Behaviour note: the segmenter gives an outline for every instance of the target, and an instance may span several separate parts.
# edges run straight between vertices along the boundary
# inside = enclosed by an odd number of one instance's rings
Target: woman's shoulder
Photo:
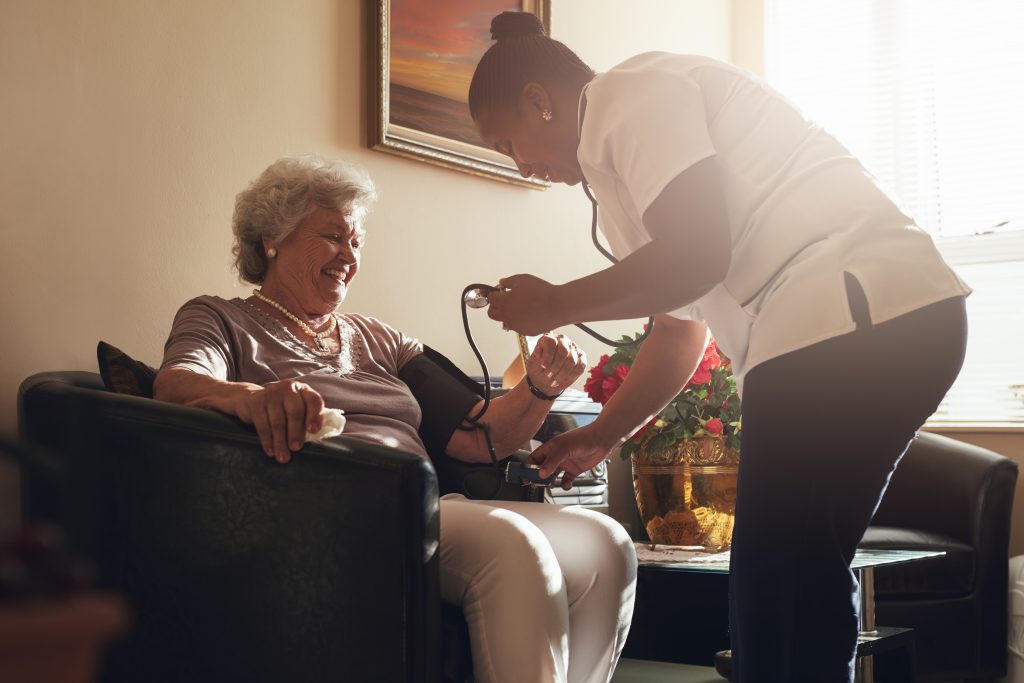
[[[238,325],[243,324],[248,315],[243,311],[244,301],[239,298],[228,299],[215,295],[200,295],[190,299],[180,306],[176,315],[176,319],[215,319],[226,325]]]
[[[188,300],[179,307],[179,313],[186,311],[198,311],[203,310],[210,311],[214,311],[222,315],[229,313],[233,309],[238,307],[234,303],[239,299],[228,300],[216,295],[210,295],[204,294],[192,298]]]

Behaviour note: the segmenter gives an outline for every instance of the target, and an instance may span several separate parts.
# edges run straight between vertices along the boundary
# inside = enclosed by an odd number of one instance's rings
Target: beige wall
[[[764,0],[732,0],[731,29],[731,40],[732,46],[731,53],[732,63],[758,74],[763,74],[764,70],[763,60],[764,54]]]
[[[383,198],[370,223],[364,265],[346,308],[376,315],[451,355],[465,369],[478,373],[462,332],[456,299],[464,284],[528,270],[560,282],[602,265],[589,243],[589,205],[577,187],[529,191],[365,149],[365,3],[355,0],[183,0],[14,1],[0,5],[0,153],[0,280],[4,332],[0,336],[0,434],[14,434],[16,386],[30,373],[58,369],[95,369],[94,346],[102,338],[155,365],[173,314],[180,304],[196,294],[247,295],[229,268],[229,223],[234,195],[276,156],[313,151],[363,164],[376,179]],[[729,58],[729,0],[555,0],[552,31],[599,70],[646,48],[698,52]],[[475,316],[475,333],[495,372],[514,354],[514,341],[482,315]],[[11,520],[16,507],[10,470],[0,471],[0,520]],[[586,344],[595,361],[602,348]],[[605,328],[616,335],[632,325]]]

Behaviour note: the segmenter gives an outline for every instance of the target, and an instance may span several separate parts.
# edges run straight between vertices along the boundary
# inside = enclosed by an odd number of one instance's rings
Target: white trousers
[[[582,508],[524,502],[471,501],[456,493],[442,497],[440,511],[441,533],[440,553],[441,595],[445,601],[461,606],[469,627],[475,679],[478,683],[608,683],[627,637],[632,615],[636,576],[636,557],[633,544],[621,525],[605,515]]]

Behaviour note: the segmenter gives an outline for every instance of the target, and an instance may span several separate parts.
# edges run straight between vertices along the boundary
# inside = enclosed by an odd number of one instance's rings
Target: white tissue
[[[307,432],[305,436],[305,441],[316,441],[340,435],[343,431],[346,423],[346,419],[344,413],[341,409],[336,409],[324,408],[322,415],[322,427],[316,432]]]

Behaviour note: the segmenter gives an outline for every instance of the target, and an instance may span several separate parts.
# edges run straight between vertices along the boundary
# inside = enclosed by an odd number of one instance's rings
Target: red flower
[[[598,364],[591,368],[589,376],[584,385],[584,389],[592,401],[604,404],[602,386],[605,376],[603,369],[604,365],[608,361],[608,356],[604,354]]]
[[[702,360],[700,364],[700,368],[710,370],[716,369],[721,366],[722,362],[721,356],[718,348],[716,342],[712,339],[705,350]]]
[[[693,374],[688,382],[687,387],[694,385],[704,384],[710,382],[711,378],[711,374],[710,370],[702,366],[701,364]]]
[[[716,342],[712,339],[706,348],[700,363],[684,389],[696,385],[706,384],[711,381],[711,371],[722,366],[722,358],[718,349]]]
[[[719,418],[710,418],[704,425],[705,431],[711,435],[721,435],[724,430],[724,426],[722,422]]]
[[[603,397],[601,401],[602,405],[606,403],[614,394],[622,384],[629,372],[629,366],[620,363],[611,374],[605,377],[602,384]]]
[[[584,389],[590,398],[594,401],[602,404],[606,404],[622,384],[629,372],[629,366],[621,363],[611,373],[606,373],[605,368],[611,358],[606,354],[601,357],[599,361],[590,371],[589,376],[584,385]]]

